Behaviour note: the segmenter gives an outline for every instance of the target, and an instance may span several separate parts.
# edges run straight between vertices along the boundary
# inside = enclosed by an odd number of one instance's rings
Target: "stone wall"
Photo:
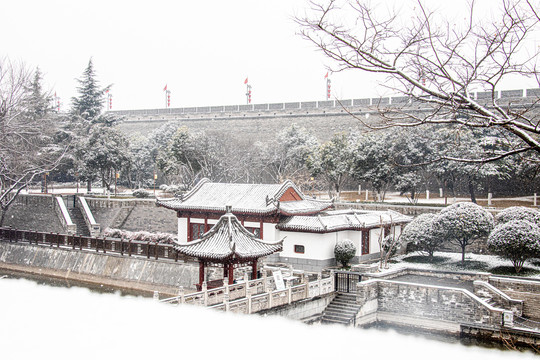
[[[35,195],[19,194],[8,210],[5,217],[3,226],[26,230],[38,230],[44,232],[65,233],[64,228],[55,210],[55,198],[51,195]]]
[[[380,105],[391,108],[396,107],[413,106],[417,112],[424,112],[429,109],[424,103],[420,109],[410,98],[399,96],[395,97],[355,99],[345,99],[338,101],[318,101],[220,106],[212,106],[181,108],[149,109],[117,111],[111,111],[112,114],[124,117],[125,121],[118,126],[120,130],[128,134],[138,134],[146,136],[153,130],[168,122],[174,122],[181,126],[185,126],[194,131],[204,131],[210,134],[221,134],[233,139],[238,142],[253,142],[260,140],[272,139],[280,130],[294,123],[313,131],[320,141],[326,141],[335,133],[362,129],[363,125],[357,118],[368,121],[373,125],[380,121],[378,114]],[[521,89],[497,92],[497,98],[500,94],[499,105],[523,101],[530,104],[537,95],[538,89],[529,89],[525,92]],[[487,99],[485,93],[479,92],[478,99]],[[261,139],[260,134],[266,135]]]
[[[136,199],[122,200],[91,198],[86,197],[86,200],[96,220],[101,226],[102,231],[109,227],[132,231],[167,232],[176,235],[178,231],[178,222],[176,212],[171,210],[155,206],[155,200],[146,200]]]
[[[194,284],[198,282],[198,265],[190,263],[159,261],[149,259],[98,253],[91,251],[84,251],[54,248],[35,245],[0,242],[0,268],[68,279],[152,292],[156,291],[173,296],[177,294],[179,286],[189,289],[195,289]]]
[[[414,284],[384,280],[369,280],[359,284],[357,302],[362,305],[356,319],[356,325],[363,325],[370,322],[380,321],[399,325],[403,325],[432,330],[459,333],[461,324],[471,324],[497,327],[502,324],[502,309],[497,309],[483,302],[467,290],[437,286]]]
[[[308,299],[292,303],[292,304],[263,311],[258,313],[260,315],[276,315],[295,320],[311,321],[320,316],[325,309],[335,297],[335,293],[330,293],[319,297],[311,299]]]
[[[512,298],[522,300],[524,301],[523,308],[523,316],[530,318],[536,321],[540,321],[540,279],[526,279],[507,277],[500,277],[492,276],[489,280],[490,284],[502,291]]]

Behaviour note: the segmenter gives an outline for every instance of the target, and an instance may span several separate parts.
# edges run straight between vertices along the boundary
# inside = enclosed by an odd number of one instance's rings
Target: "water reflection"
[[[25,273],[1,269],[0,270],[0,278],[2,277],[14,279],[25,279],[30,280],[39,285],[45,285],[53,287],[72,288],[72,287],[89,289],[91,292],[107,294],[117,294],[121,296],[130,296],[153,297],[152,293],[123,288],[114,287],[107,285],[85,282],[45,276],[37,274]]]

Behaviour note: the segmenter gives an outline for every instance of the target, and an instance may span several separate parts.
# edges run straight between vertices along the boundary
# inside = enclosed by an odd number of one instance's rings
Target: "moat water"
[[[537,358],[532,351],[512,351],[467,344],[457,338],[411,332],[405,329],[392,329],[380,327],[365,329],[323,325],[309,326],[296,321],[270,316],[264,318],[254,315],[248,316],[219,312],[199,307],[187,306],[175,307],[154,301],[151,294],[19,273],[0,271],[0,308],[2,312],[0,323],[0,353],[4,359],[139,359],[193,356],[199,358],[237,359],[241,357],[260,359],[321,359],[338,358],[355,359],[368,356],[404,359],[520,359]]]

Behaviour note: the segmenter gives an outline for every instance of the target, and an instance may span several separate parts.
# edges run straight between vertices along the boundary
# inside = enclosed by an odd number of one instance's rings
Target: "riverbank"
[[[172,261],[168,262],[162,260],[158,261],[151,259],[100,253],[93,251],[75,250],[49,247],[40,245],[12,243],[0,241],[0,269],[15,271],[95,284],[152,293],[156,291],[171,296],[176,296],[181,285],[186,289],[194,289],[194,285],[198,280],[198,268],[193,264]]]

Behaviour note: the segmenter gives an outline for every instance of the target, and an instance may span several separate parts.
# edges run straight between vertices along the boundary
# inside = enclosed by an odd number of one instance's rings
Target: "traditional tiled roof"
[[[410,222],[413,218],[391,210],[383,211],[338,210],[322,212],[316,216],[291,216],[281,219],[276,228],[287,231],[299,231],[323,233],[347,230],[357,230],[374,228],[382,226],[388,226],[391,224],[401,224]]]
[[[190,191],[179,198],[167,199],[159,199],[156,205],[175,210],[225,212],[226,206],[231,205],[237,214],[247,214],[268,215],[274,213],[281,213],[285,215],[314,214],[331,207],[331,203],[306,198],[291,181],[287,181],[282,184],[248,184],[212,183],[207,179],[203,179]],[[278,201],[290,187],[302,198],[297,201]]]
[[[174,248],[180,252],[189,256],[212,261],[217,261],[222,262],[236,259],[243,260],[249,260],[269,255],[282,250],[283,240],[273,243],[263,241],[244,228],[233,213],[228,212],[221,217],[216,225],[199,239],[195,241],[187,243],[175,243]]]

